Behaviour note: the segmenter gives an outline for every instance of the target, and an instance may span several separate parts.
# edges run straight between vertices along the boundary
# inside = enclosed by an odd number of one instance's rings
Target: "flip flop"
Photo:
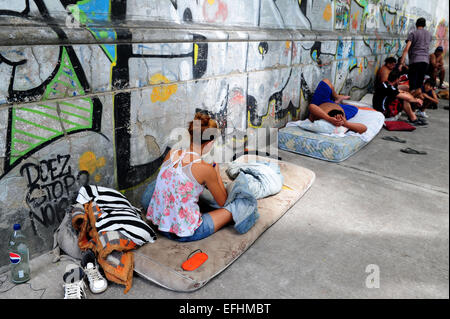
[[[409,148],[402,149],[399,151],[409,154],[416,154],[425,155],[428,153],[424,151],[420,151],[407,147]]]
[[[396,142],[402,143],[406,143],[406,140],[401,139],[395,136],[386,136],[382,138],[384,140]]]

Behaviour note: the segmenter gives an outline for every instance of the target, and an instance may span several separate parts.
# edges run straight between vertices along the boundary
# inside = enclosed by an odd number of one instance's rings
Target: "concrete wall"
[[[339,92],[358,100],[373,87],[374,74],[387,55],[400,56],[407,32],[421,15],[427,19],[428,29],[435,37],[433,48],[441,43],[448,52],[448,1],[392,0],[377,1],[347,0],[169,0],[0,0],[0,265],[7,263],[7,238],[14,222],[21,222],[32,243],[32,256],[52,249],[53,233],[82,184],[93,183],[122,190],[137,206],[145,185],[152,180],[171,141],[170,134],[174,128],[186,126],[197,109],[207,110],[218,120],[225,137],[248,128],[281,127],[289,120],[306,117],[307,97],[323,77],[331,79]]]

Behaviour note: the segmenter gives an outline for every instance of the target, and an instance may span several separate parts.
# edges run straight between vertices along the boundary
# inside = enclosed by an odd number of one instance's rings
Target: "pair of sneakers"
[[[82,267],[75,264],[71,264],[67,265],[66,270],[63,276],[65,293],[64,299],[85,299],[86,295],[85,288],[86,288],[85,279],[89,282],[90,291],[95,294],[105,291],[107,287],[107,280],[101,275],[97,266],[96,265],[95,254],[88,253],[83,255],[81,262]]]
[[[427,112],[423,111],[417,110],[416,113],[417,116],[422,118],[426,118],[430,117],[425,113]]]
[[[428,122],[424,119],[426,118],[420,117],[418,116],[416,120],[413,121],[409,120],[409,123],[414,126],[424,126],[428,125]]]

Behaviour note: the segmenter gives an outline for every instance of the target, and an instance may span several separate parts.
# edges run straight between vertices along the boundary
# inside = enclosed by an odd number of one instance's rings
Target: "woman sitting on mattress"
[[[146,217],[157,227],[162,234],[171,239],[178,241],[193,241],[202,239],[209,236],[232,221],[232,215],[228,210],[221,208],[205,213],[200,213],[198,202],[200,194],[203,192],[205,185],[211,193],[216,201],[221,207],[225,204],[228,195],[220,174],[218,164],[210,164],[203,161],[198,153],[194,152],[195,149],[204,154],[210,150],[214,142],[214,138],[195,142],[193,136],[202,136],[205,129],[217,128],[217,123],[207,115],[198,112],[189,126],[189,130],[191,141],[190,146],[187,150],[175,149],[170,151],[165,158],[157,178],[155,188],[148,208]],[[194,126],[202,131],[194,135]],[[201,125],[195,126],[193,121],[199,121]]]
[[[352,105],[338,104],[342,101],[351,97],[347,96],[339,95],[335,92],[333,85],[328,79],[323,79],[318,85],[315,91],[309,107],[310,114],[309,119],[312,123],[316,120],[323,119],[338,127],[343,126],[350,130],[362,134],[368,129],[364,124],[347,122],[358,113],[358,108]]]

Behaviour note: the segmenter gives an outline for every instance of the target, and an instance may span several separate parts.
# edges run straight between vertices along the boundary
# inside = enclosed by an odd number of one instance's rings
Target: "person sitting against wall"
[[[340,104],[343,100],[351,98],[347,96],[337,94],[330,80],[324,78],[318,85],[315,91],[308,109],[310,113],[309,118],[311,122],[318,120],[323,119],[338,127],[343,126],[350,130],[362,134],[368,129],[363,123],[355,123],[347,121],[356,115],[358,111],[358,108],[352,105]]]
[[[196,113],[194,119],[189,125],[190,145],[187,150],[177,149],[171,150],[166,156],[157,177],[154,191],[147,210],[146,218],[157,226],[162,235],[174,240],[182,242],[199,240],[209,236],[232,221],[232,214],[223,207],[206,213],[201,213],[198,203],[200,195],[206,186],[220,207],[225,204],[228,194],[221,177],[218,163],[210,164],[202,160],[201,155],[207,153],[213,146],[214,138],[196,141],[194,137],[194,121],[200,121],[200,131],[195,136],[203,137],[205,130],[213,128],[217,129],[217,123],[206,114]]]
[[[389,57],[385,59],[384,64],[377,72],[376,77],[375,83],[375,87],[376,87],[387,81],[389,73],[396,68],[397,64],[397,59],[394,57]]]
[[[439,76],[439,89],[444,89],[443,84],[445,77],[445,72],[443,56],[443,50],[442,46],[438,46],[435,50],[434,53],[430,54],[429,59],[429,65],[428,74],[434,82],[435,84],[438,76]]]
[[[420,108],[424,102],[420,99],[416,98],[408,92],[399,90],[397,86],[399,81],[400,73],[397,69],[390,72],[387,81],[383,82],[377,89],[373,97],[373,105],[374,109],[384,114],[387,119],[397,115],[399,112],[404,111],[407,115],[411,124],[415,126],[420,126],[429,124],[423,119],[417,117],[412,108],[411,103],[416,103]]]

